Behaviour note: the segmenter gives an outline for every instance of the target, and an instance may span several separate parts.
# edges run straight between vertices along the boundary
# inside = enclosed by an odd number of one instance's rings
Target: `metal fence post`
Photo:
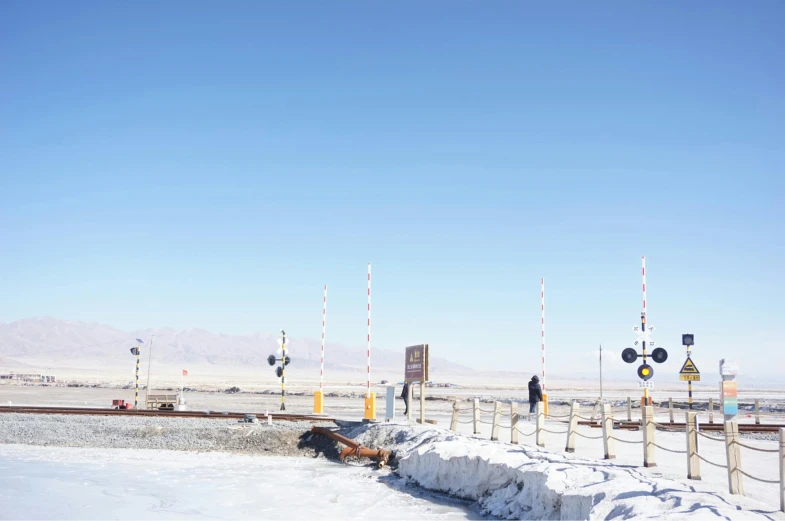
[[[614,441],[611,435],[613,428],[612,406],[609,404],[603,404],[602,409],[602,428],[604,448],[604,459],[615,459],[615,446]]]
[[[632,421],[632,404],[631,397],[627,396],[627,421],[630,422]]]
[[[536,445],[540,447],[545,447],[544,432],[543,432],[545,421],[545,417],[544,406],[543,402],[538,402],[536,412]]]
[[[709,423],[713,424],[714,422],[714,402],[713,398],[709,398]]]
[[[518,419],[519,421],[518,412],[518,405],[516,401],[511,401],[511,444],[518,444]]]
[[[700,461],[697,455],[697,433],[696,422],[697,412],[685,412],[686,437],[687,449],[687,459],[688,479],[697,480],[701,480],[700,471]]]
[[[674,422],[674,416],[673,401],[672,397],[670,398],[669,399],[669,419],[671,424],[675,423]]]
[[[571,406],[567,436],[565,451],[572,454],[575,450],[575,432],[577,428],[578,419],[577,416],[579,411],[580,405],[578,401],[573,401]]]
[[[755,424],[758,425],[760,424],[760,414],[759,399],[755,399]]]
[[[654,420],[654,410],[653,406],[644,406],[642,410],[643,446],[644,444],[644,467],[656,467],[655,457],[654,436],[655,431]]]
[[[779,463],[780,485],[780,510],[785,512],[785,428],[779,428]]]
[[[453,402],[453,410],[450,428],[451,431],[456,431],[458,423],[459,411],[458,401],[457,400]]]
[[[474,433],[475,435],[480,433],[480,425],[479,427],[480,420],[479,399],[475,398],[473,402],[473,421]]]
[[[499,428],[501,416],[501,402],[497,401],[494,403],[493,422],[491,436],[491,441],[498,441]]]
[[[730,493],[744,495],[742,476],[739,471],[741,467],[740,448],[738,444],[739,435],[737,422],[733,421],[728,421],[724,425],[726,448],[728,477]]]

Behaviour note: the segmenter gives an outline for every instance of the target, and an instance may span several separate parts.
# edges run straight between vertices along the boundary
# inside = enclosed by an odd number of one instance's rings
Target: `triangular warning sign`
[[[687,359],[681,369],[679,374],[701,374],[697,368],[690,358]]]

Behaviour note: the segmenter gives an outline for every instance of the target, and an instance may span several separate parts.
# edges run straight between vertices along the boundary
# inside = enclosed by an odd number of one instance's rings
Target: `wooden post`
[[[473,418],[474,434],[480,434],[480,416],[479,403],[479,399],[475,398],[473,404]]]
[[[724,424],[726,446],[727,464],[729,487],[730,494],[737,494],[744,495],[742,476],[739,471],[741,468],[740,448],[738,444],[739,435],[738,426],[738,422],[731,421]]]
[[[511,401],[511,444],[518,444],[518,419],[519,421],[518,412],[518,405],[516,401]]]
[[[492,428],[491,437],[491,441],[498,441],[499,428],[501,416],[501,402],[496,401],[494,405],[493,421]]]
[[[421,380],[420,385],[420,418],[419,422],[421,425],[425,425],[425,382]]]
[[[613,425],[612,408],[611,404],[603,404],[602,409],[602,428],[604,448],[604,459],[615,459],[615,445],[612,436]]]
[[[578,418],[577,417],[579,410],[580,406],[579,402],[573,400],[571,407],[565,452],[572,453],[575,451],[575,434],[577,427]]]
[[[779,463],[780,485],[780,510],[785,512],[785,428],[779,428]]]
[[[654,420],[654,410],[653,406],[646,406],[642,408],[642,424],[643,434],[644,456],[644,467],[656,467],[655,457],[654,436],[655,431]]]
[[[714,422],[714,402],[713,398],[709,398],[709,423],[713,424]]]
[[[543,430],[545,422],[545,415],[544,406],[543,402],[538,402],[536,412],[536,445],[540,447],[545,447],[544,434]]]
[[[755,424],[758,425],[760,424],[760,414],[759,399],[755,399]]]
[[[632,404],[631,397],[627,397],[627,421],[630,422],[632,421]]]
[[[697,439],[698,437],[697,432],[696,421],[697,413],[687,411],[685,415],[687,454],[687,459],[688,479],[697,480],[701,480],[700,471],[700,460],[697,455],[698,454]]]
[[[670,423],[673,424],[674,422],[674,418],[673,399],[669,397],[669,415]]]
[[[599,416],[601,413],[601,402],[597,401],[594,406],[590,419],[590,420],[593,424],[595,416],[596,417],[600,417]]]
[[[411,422],[412,418],[413,402],[413,383],[410,383],[407,389],[407,422]]]
[[[450,428],[451,431],[456,431],[458,423],[459,411],[458,401],[454,401],[453,404],[453,410]]]

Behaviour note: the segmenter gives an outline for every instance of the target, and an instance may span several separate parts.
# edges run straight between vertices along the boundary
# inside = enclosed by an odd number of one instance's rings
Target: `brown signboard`
[[[425,382],[429,380],[428,363],[428,344],[407,347],[405,351],[405,382],[409,383],[414,381]]]

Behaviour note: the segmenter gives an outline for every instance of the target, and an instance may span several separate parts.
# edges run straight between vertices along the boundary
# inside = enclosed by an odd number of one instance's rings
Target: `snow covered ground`
[[[439,429],[390,423],[358,427],[348,434],[369,446],[397,446],[400,475],[426,488],[477,501],[483,513],[508,519],[590,519],[729,520],[744,519],[764,521],[785,520],[785,516],[775,507],[741,496],[731,496],[720,487],[696,481],[675,480],[655,475],[640,467],[555,453],[533,447],[517,446],[464,436]]]
[[[656,467],[638,469],[648,476],[686,480],[687,470],[686,455],[655,449]],[[742,448],[741,460],[743,470],[765,479],[777,480],[779,471],[777,454],[762,453]],[[757,482],[744,477],[745,496],[758,500],[775,509],[779,506],[778,486]],[[713,467],[701,461],[701,480],[692,483],[711,486],[718,492],[728,493],[727,473],[725,469]],[[615,446],[617,458],[615,464],[641,467],[643,459],[643,445],[616,442]],[[602,440],[576,437],[576,448],[573,457],[602,460],[604,453]],[[726,459],[724,443],[699,437],[699,453],[704,457],[719,464],[724,464]],[[655,441],[658,445],[674,450],[686,450],[686,438],[684,433],[656,430]],[[565,454],[566,434],[545,433],[545,448],[555,453]],[[614,430],[614,437],[630,441],[642,441],[642,431]],[[427,418],[436,419],[440,427],[449,428],[451,416],[446,410],[426,414]],[[777,441],[745,440],[744,443],[757,447],[774,450],[778,448]],[[549,420],[546,424],[547,429],[558,432],[566,431],[568,425],[556,420]],[[481,423],[478,438],[489,440],[492,426],[487,423]],[[601,429],[579,426],[579,432],[585,436],[601,436]],[[459,423],[457,432],[471,436],[473,431],[472,423]],[[521,421],[518,428],[525,433],[533,433],[535,428],[534,422]],[[499,436],[499,443],[510,443],[510,428],[501,428]],[[534,446],[535,442],[534,436],[519,435],[520,445]],[[665,423],[669,420],[667,410],[656,410],[656,421]],[[470,421],[472,416],[471,410],[460,414],[460,422]],[[591,416],[592,407],[581,408],[579,415]],[[492,422],[492,414],[482,413],[481,418],[482,422]],[[510,419],[504,416],[500,424],[510,426]],[[567,408],[560,408],[555,414],[566,414]],[[483,409],[492,410],[492,404],[484,404]],[[505,414],[509,413],[509,404],[502,409]],[[683,421],[684,414],[682,410],[677,421]],[[471,407],[465,401],[461,407]]]
[[[365,467],[347,466],[321,459],[245,456],[222,453],[201,453],[155,450],[92,449],[14,445],[0,445],[0,519],[281,519],[304,520],[327,519],[479,519],[480,515],[465,502],[432,494],[407,484],[401,478]]]

